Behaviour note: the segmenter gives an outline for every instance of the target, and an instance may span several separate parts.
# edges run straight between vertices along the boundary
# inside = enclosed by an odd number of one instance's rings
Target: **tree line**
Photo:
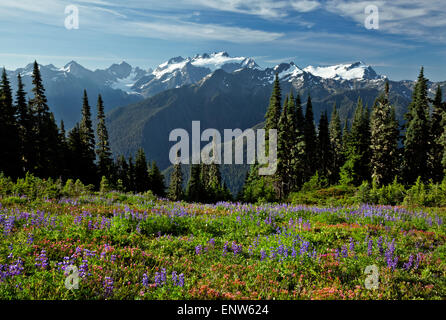
[[[365,106],[359,97],[351,126],[346,118],[342,125],[336,104],[329,119],[327,111],[322,112],[318,125],[315,125],[311,96],[307,97],[305,112],[299,93],[295,98],[292,89],[283,102],[278,74],[275,78],[269,105],[265,117],[265,130],[274,129],[278,130],[277,170],[274,176],[258,176],[259,164],[251,165],[238,199],[244,201],[253,202],[261,198],[269,200],[283,200],[292,192],[300,190],[305,183],[316,177],[327,185],[341,184],[358,186],[364,181],[373,181],[377,186],[388,184],[395,180],[408,185],[412,184],[419,178],[424,182],[439,182],[444,178],[446,166],[446,103],[442,101],[442,91],[438,85],[434,100],[428,97],[428,82],[421,68],[406,115],[404,125],[400,126],[395,116],[395,108],[389,101],[389,82],[371,107]],[[57,126],[53,113],[49,109],[38,65],[35,61],[32,76],[32,98],[27,99],[20,73],[17,80],[18,85],[14,100],[5,68],[2,74],[0,90],[0,171],[13,178],[23,177],[28,172],[43,178],[77,179],[96,188],[103,186],[125,192],[144,192],[150,190],[160,197],[167,196],[174,201],[183,200],[194,202],[214,202],[233,199],[222,179],[219,165],[215,163],[189,166],[189,179],[184,191],[182,166],[178,163],[173,166],[169,186],[166,191],[164,177],[154,161],[148,162],[143,149],[137,151],[135,158],[119,155],[114,159],[110,148],[102,97],[98,94],[96,132],[93,128],[91,109],[86,91],[84,90],[81,112],[81,120],[66,134],[63,121]]]
[[[395,180],[406,185],[414,184],[419,177],[422,182],[431,181],[435,183],[442,181],[445,175],[446,165],[446,103],[442,101],[442,89],[437,87],[434,100],[428,97],[428,81],[423,74],[425,69],[421,68],[405,118],[405,123],[400,126],[395,115],[395,108],[389,101],[389,83],[385,82],[385,89],[376,99],[372,107],[365,106],[359,97],[351,124],[345,119],[343,126],[335,103],[329,120],[327,111],[322,112],[317,129],[315,124],[311,98],[308,94],[304,115],[301,99],[299,95],[295,98],[292,91],[286,97],[282,105],[278,75],[276,75],[268,109],[265,116],[265,130],[276,129],[278,133],[277,170],[273,176],[261,176],[257,174],[259,164],[252,165],[246,177],[244,186],[239,196],[240,200],[253,202],[259,199],[275,200],[284,199],[292,192],[298,191],[310,178],[321,180],[328,186],[337,184],[358,186],[365,181],[372,182],[378,186],[386,185]]]
[[[127,159],[120,154],[115,161],[110,148],[108,133],[105,122],[104,104],[100,93],[97,99],[97,118],[96,133],[93,128],[91,109],[86,90],[84,90],[81,110],[82,114],[81,119],[67,134],[62,120],[59,126],[55,122],[54,114],[49,109],[38,64],[35,60],[33,67],[32,78],[32,98],[27,99],[21,75],[18,74],[16,95],[14,100],[8,76],[3,68],[0,86],[0,172],[12,178],[24,177],[28,172],[42,178],[54,178],[63,180],[78,179],[85,184],[92,185],[97,189],[100,185],[126,192],[144,192],[150,190],[161,197],[165,195],[164,177],[155,162],[148,163],[143,148],[137,151],[135,162],[131,156]]]

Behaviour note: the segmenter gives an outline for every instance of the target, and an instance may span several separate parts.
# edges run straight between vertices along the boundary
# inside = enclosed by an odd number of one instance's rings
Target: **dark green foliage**
[[[152,161],[151,166],[149,173],[150,189],[154,194],[158,196],[163,197],[166,195],[164,179],[164,177],[158,167],[154,161]]]
[[[443,118],[446,114],[446,103],[442,102],[442,89],[438,86],[432,106],[431,136],[432,145],[430,152],[430,159],[432,170],[431,177],[433,181],[437,182],[441,181],[444,175],[442,161],[445,148],[442,143],[441,138],[445,129],[445,123],[443,122]]]
[[[351,129],[348,134],[344,134],[345,138],[344,155],[346,160],[351,167],[349,171],[352,175],[352,182],[354,185],[358,185],[365,180],[370,180],[370,170],[369,166],[370,162],[370,128],[368,108],[364,108],[361,98],[360,100],[359,98]]]
[[[319,166],[319,161],[317,151],[317,138],[311,99],[308,95],[305,117],[304,131],[305,153],[305,171],[304,176],[306,181],[307,180],[314,175]]]
[[[203,198],[203,187],[201,183],[200,172],[200,165],[198,164],[192,164],[190,167],[190,177],[187,185],[186,192],[187,201],[198,202]]]
[[[97,104],[97,117],[98,121],[97,126],[97,143],[96,152],[98,159],[98,172],[99,176],[111,177],[112,173],[112,165],[113,167],[112,155],[109,144],[109,140],[108,133],[105,123],[105,118],[104,107],[101,95],[99,94]]]
[[[274,176],[274,185],[279,198],[282,198],[287,195],[291,186],[292,177],[291,166],[291,150],[294,143],[294,134],[295,136],[293,119],[294,99],[291,95],[289,100],[288,95],[285,99],[282,112],[279,120],[278,131],[277,154],[277,170]]]
[[[319,166],[318,171],[320,175],[326,178],[332,177],[334,173],[334,166],[333,164],[334,154],[331,142],[330,143],[329,126],[327,112],[323,112],[321,116],[319,123],[318,132],[318,146]]]
[[[183,177],[180,163],[176,163],[174,166],[172,174],[171,174],[169,187],[168,194],[168,198],[174,201],[179,201],[183,199],[184,197],[183,186],[182,188],[183,181]]]
[[[91,107],[90,107],[86,90],[84,90],[83,98],[82,111],[82,117],[80,122],[79,129],[80,136],[82,143],[82,151],[78,156],[81,160],[84,173],[82,182],[89,184],[97,184],[97,169],[95,163],[96,156],[95,149],[95,139],[94,132],[92,124],[91,115]]]
[[[34,136],[33,125],[33,114],[27,101],[23,83],[19,73],[17,81],[18,85],[16,94],[16,98],[17,118],[20,140],[20,156],[22,164],[24,171],[28,171],[31,170],[29,161],[32,157]]]
[[[298,94],[295,101],[295,107],[293,111],[293,123],[294,133],[292,146],[291,153],[291,183],[290,190],[296,190],[300,188],[304,182],[305,166],[305,140],[304,135],[305,119],[303,113],[300,96]],[[292,94],[289,98],[292,99]]]
[[[135,187],[134,191],[141,193],[146,192],[144,191],[150,190],[150,181],[149,176],[147,159],[143,149],[139,148],[136,157],[134,170],[135,174]]]
[[[389,104],[388,96],[389,94],[388,83],[386,86],[386,90],[376,101],[374,105],[371,117],[371,141],[370,145],[371,151],[371,173],[373,181],[379,185],[391,183],[397,173],[398,165],[398,150],[399,128],[398,122],[395,118],[395,112],[394,107]]]
[[[4,172],[7,176],[18,177],[22,172],[20,149],[20,133],[17,121],[17,107],[13,104],[12,95],[10,84],[6,74],[6,70],[3,69],[0,87],[0,148],[1,152],[0,161],[0,170]]]
[[[281,92],[278,75],[277,73],[273,85],[273,90],[270,98],[270,102],[265,117],[265,122],[266,138],[268,138],[268,129],[277,129],[280,117],[281,111]]]
[[[429,107],[427,93],[427,80],[424,76],[424,69],[422,67],[413,93],[413,98],[406,116],[406,130],[404,140],[404,174],[406,183],[414,183],[419,176],[425,183],[429,178],[429,153],[431,145],[430,140],[430,132]]]
[[[33,85],[32,92],[34,96],[29,102],[30,108],[33,115],[33,147],[28,160],[28,166],[37,176],[44,177],[56,176],[59,172],[58,159],[58,149],[59,143],[58,139],[59,135],[57,126],[54,120],[54,116],[50,113],[45,94],[45,91],[37,62],[35,60],[32,77],[32,83]]]
[[[117,160],[116,165],[116,176],[117,180],[120,180],[124,191],[128,191],[132,190],[131,188],[129,176],[129,166],[124,156],[120,155]]]
[[[335,184],[339,179],[339,175],[340,169],[344,161],[344,155],[342,151],[342,132],[341,123],[339,115],[337,111],[336,104],[334,104],[330,122],[329,125],[329,131],[330,143],[333,155],[332,162],[332,171],[328,178],[331,184]]]

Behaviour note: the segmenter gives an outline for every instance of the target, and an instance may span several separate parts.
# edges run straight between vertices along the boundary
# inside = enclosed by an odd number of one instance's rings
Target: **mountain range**
[[[302,68],[292,62],[279,64],[270,68],[262,68],[250,57],[231,57],[226,51],[209,54],[205,53],[188,58],[178,57],[171,58],[154,69],[144,70],[124,62],[102,69],[91,71],[72,61],[59,69],[53,65],[40,66],[49,105],[58,120],[63,119],[68,129],[79,120],[83,88],[87,89],[90,99],[90,105],[95,106],[97,93],[101,93],[105,103],[112,150],[116,154],[133,155],[139,147],[143,147],[151,160],[155,160],[162,170],[169,167],[168,152],[173,143],[168,140],[170,131],[176,128],[191,129],[192,120],[200,120],[202,129],[213,128],[218,130],[239,128],[243,130],[258,125],[263,122],[272,89],[272,85],[276,72],[279,76],[283,96],[293,90],[294,94],[301,94],[303,105],[311,94],[316,121],[325,110],[330,115],[334,102],[338,107],[342,119],[351,119],[359,96],[369,108],[384,87],[385,82],[389,81],[391,103],[395,105],[397,117],[401,122],[410,100],[415,82],[411,80],[393,81],[382,75],[377,74],[372,67],[360,61],[329,66],[309,66]],[[23,68],[7,72],[15,89],[17,73],[22,75],[27,90],[31,90],[32,63]],[[437,85],[445,88],[446,82],[429,83],[429,91],[433,95]],[[229,187],[235,192],[242,176],[234,183],[228,182]]]

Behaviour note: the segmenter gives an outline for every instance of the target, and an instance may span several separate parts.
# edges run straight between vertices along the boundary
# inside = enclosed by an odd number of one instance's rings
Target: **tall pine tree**
[[[135,161],[135,191],[138,192],[144,192],[150,189],[151,189],[150,183],[150,179],[148,169],[148,165],[145,153],[143,149],[139,148],[137,152],[136,158]]]
[[[108,132],[106,126],[105,121],[105,117],[103,101],[101,95],[98,96],[97,107],[97,144],[96,152],[98,159],[98,169],[99,177],[106,176],[109,180],[112,175],[112,168],[113,164],[112,155],[109,144]]]
[[[319,167],[318,169],[319,175],[327,179],[333,175],[333,153],[332,146],[330,142],[329,127],[327,112],[326,111],[321,114],[319,123],[318,132],[318,145]]]
[[[319,166],[319,162],[317,151],[317,138],[314,120],[314,116],[313,112],[311,98],[309,94],[307,101],[306,111],[305,116],[304,133],[305,149],[305,181],[312,177],[315,173]]]
[[[94,132],[92,124],[91,115],[91,107],[90,107],[86,90],[84,90],[83,95],[82,113],[82,117],[80,123],[80,135],[82,143],[82,151],[80,155],[78,155],[82,164],[83,170],[82,177],[81,181],[86,184],[98,184],[97,169],[95,162],[96,158],[95,147],[95,139]]]
[[[336,183],[339,179],[339,174],[340,168],[344,161],[342,141],[342,134],[341,121],[337,109],[336,104],[334,104],[329,125],[329,131],[330,143],[333,155],[332,166],[332,170],[331,174],[328,178],[330,183],[332,184]]]
[[[21,159],[20,152],[19,127],[17,121],[17,108],[13,102],[10,84],[5,69],[3,69],[0,87],[0,147],[1,151],[0,164],[0,172],[3,171],[5,175],[10,176],[15,178],[22,174]]]
[[[40,72],[37,62],[35,61],[33,66],[32,81],[33,86],[32,90],[33,96],[29,103],[33,116],[33,151],[28,160],[28,166],[37,176],[46,177],[56,176],[60,171],[58,160],[59,132],[52,113],[50,113]]]
[[[416,84],[413,92],[412,99],[406,118],[406,130],[404,140],[404,159],[405,181],[410,184],[415,182],[419,176],[423,181],[427,182],[430,177],[430,172],[428,163],[430,147],[430,132],[429,109],[427,90],[427,80],[424,76],[424,68],[422,67]]]
[[[435,183],[441,181],[444,175],[442,161],[444,151],[444,147],[441,142],[441,138],[444,130],[443,121],[443,117],[446,112],[446,103],[442,103],[442,90],[438,84],[435,96],[432,106],[431,138],[432,143],[430,153],[430,159],[432,174],[431,172],[431,177]]]
[[[394,107],[390,105],[389,98],[389,84],[386,82],[385,92],[376,100],[372,111],[371,120],[371,166],[372,179],[379,185],[387,184],[391,183],[397,173],[399,127],[397,120],[395,118],[395,111]]]

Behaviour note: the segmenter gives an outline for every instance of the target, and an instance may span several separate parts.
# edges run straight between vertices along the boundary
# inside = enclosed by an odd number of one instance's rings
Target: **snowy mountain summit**
[[[355,63],[347,64],[341,64],[330,66],[321,66],[315,67],[310,65],[303,69],[305,71],[314,75],[325,79],[344,80],[375,80],[384,79],[385,77],[379,75],[374,71],[372,67],[360,61]]]

